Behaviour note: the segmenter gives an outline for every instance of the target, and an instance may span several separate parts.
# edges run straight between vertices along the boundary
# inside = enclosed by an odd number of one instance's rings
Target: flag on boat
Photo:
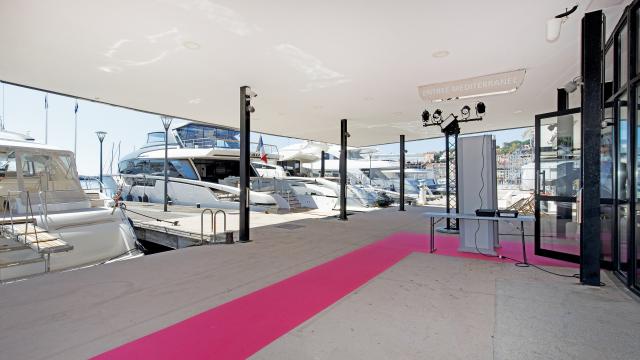
[[[259,152],[260,154],[260,158],[265,164],[269,161],[267,161],[267,156],[264,145],[263,140],[261,135],[260,135],[258,144],[258,148],[256,152]]]
[[[77,99],[75,103],[75,107],[74,111],[76,115],[78,112],[78,104]]]
[[[45,97],[44,101],[44,105],[45,109],[48,109],[48,94],[46,94]]]

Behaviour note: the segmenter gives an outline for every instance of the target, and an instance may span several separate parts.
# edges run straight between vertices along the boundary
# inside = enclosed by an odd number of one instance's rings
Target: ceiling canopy
[[[579,74],[579,45],[580,21],[584,12],[624,3],[620,1],[596,0],[578,1],[579,9],[564,23],[561,36],[554,44],[545,41],[545,22],[577,2],[568,0],[402,1],[316,1],[282,0],[267,1],[147,0],[126,1],[54,0],[4,0],[0,2],[0,80],[107,103],[186,119],[239,127],[239,86],[248,85],[260,95],[255,99],[252,131],[338,143],[341,117],[349,119],[350,146],[397,142],[401,133],[409,140],[440,136],[438,128],[422,129],[418,118],[425,107],[454,112],[478,99],[425,104],[418,91],[419,86],[522,69],[527,71],[517,92],[483,97],[488,109],[483,122],[463,125],[463,133],[530,126],[536,113],[552,111],[555,107],[555,90]]]

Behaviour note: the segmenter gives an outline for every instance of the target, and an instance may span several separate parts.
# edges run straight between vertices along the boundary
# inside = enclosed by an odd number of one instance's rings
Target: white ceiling
[[[528,70],[523,85],[516,93],[484,98],[488,111],[482,123],[463,124],[463,133],[532,125],[534,114],[555,109],[556,89],[579,74],[579,45],[580,21],[585,11],[622,3],[615,0],[585,0],[562,28],[561,38],[553,44],[545,41],[545,21],[577,2],[569,0],[399,1],[332,0],[318,1],[284,0],[261,1],[151,0],[126,1],[52,0],[1,0],[0,5],[0,80],[176,117],[239,127],[239,86],[248,84],[258,93],[251,130],[268,133],[338,143],[340,118],[349,118],[350,146],[397,142],[399,134],[406,134],[408,140],[439,136],[437,128],[422,129],[417,121],[425,105],[418,96],[417,86],[524,68]],[[432,53],[444,50],[451,52],[446,58],[434,58]],[[448,109],[457,112],[462,103],[449,104]]]

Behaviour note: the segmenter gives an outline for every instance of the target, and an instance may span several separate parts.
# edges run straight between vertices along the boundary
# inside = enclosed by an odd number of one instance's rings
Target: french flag
[[[260,154],[260,158],[265,164],[269,161],[267,161],[267,156],[264,145],[263,140],[261,135],[260,135],[258,144],[258,148],[256,152],[259,152]]]

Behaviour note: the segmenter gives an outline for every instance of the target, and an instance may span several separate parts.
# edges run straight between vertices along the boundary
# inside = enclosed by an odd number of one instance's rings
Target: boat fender
[[[149,198],[148,195],[144,194],[142,200],[142,202],[146,202],[145,203],[149,202]]]
[[[126,201],[133,201],[133,196],[130,194],[129,193],[126,197]]]

